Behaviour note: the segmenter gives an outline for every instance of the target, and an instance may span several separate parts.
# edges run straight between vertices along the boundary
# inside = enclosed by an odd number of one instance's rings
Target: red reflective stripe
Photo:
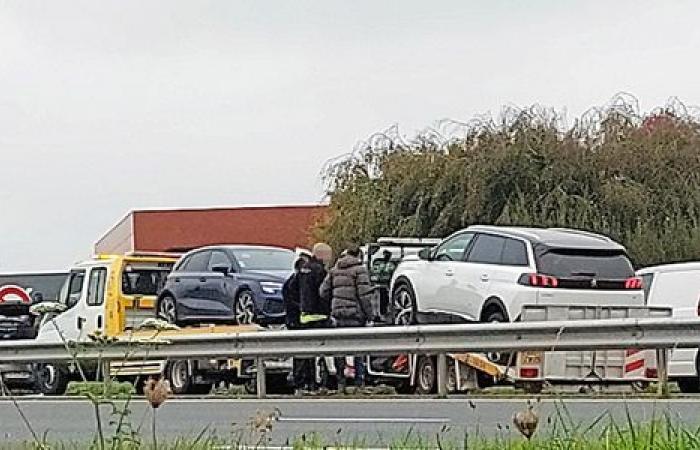
[[[645,360],[642,359],[629,363],[625,365],[625,373],[631,372],[639,369],[643,367],[644,365],[644,361]]]
[[[31,298],[27,292],[22,288],[18,286],[11,285],[7,285],[0,288],[0,302],[5,302],[9,296],[14,295],[18,296],[22,302],[27,303],[31,303]]]
[[[638,353],[642,351],[638,349],[627,349],[626,352],[626,356],[628,357]]]

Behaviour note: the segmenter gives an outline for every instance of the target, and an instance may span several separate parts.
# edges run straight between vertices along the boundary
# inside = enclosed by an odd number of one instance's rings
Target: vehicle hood
[[[269,271],[245,271],[241,272],[241,277],[246,279],[251,280],[262,282],[262,281],[277,282],[283,283],[292,275],[292,270],[273,270]]]

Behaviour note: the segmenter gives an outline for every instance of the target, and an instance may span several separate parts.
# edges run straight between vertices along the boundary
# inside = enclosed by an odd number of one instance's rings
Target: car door
[[[104,301],[108,270],[103,266],[98,266],[87,269],[72,270],[58,300],[68,308],[54,319],[54,324],[42,327],[42,339],[50,335],[58,339],[58,333],[62,334],[62,339],[74,341],[86,340],[88,335],[98,330],[103,330],[104,324]]]
[[[233,305],[234,300],[233,295],[236,289],[231,289],[231,285],[235,283],[233,274],[235,270],[232,260],[226,252],[222,250],[213,250],[209,262],[207,270],[206,295],[206,299],[211,302],[209,308],[215,315],[234,316]],[[224,267],[228,272],[224,273],[221,271]]]
[[[206,313],[206,308],[204,307],[205,297],[205,292],[204,287],[206,282],[207,270],[211,252],[207,250],[202,250],[189,255],[187,260],[183,266],[173,275],[175,283],[179,285],[179,290],[180,294],[176,298],[178,304],[185,316],[198,316]]]
[[[425,262],[420,282],[416,286],[419,303],[419,310],[427,312],[454,312],[452,297],[458,295],[461,281],[455,276],[458,270],[458,266],[464,265],[464,255],[474,235],[470,232],[453,235],[441,243],[435,250],[430,261]]]
[[[479,320],[482,307],[489,295],[490,286],[494,277],[499,278],[498,273],[502,260],[502,256],[506,238],[491,234],[480,233],[475,236],[474,241],[466,257],[466,264],[459,266],[457,276],[462,282],[463,288],[457,295],[452,297],[453,303],[452,307],[473,320]]]
[[[83,325],[84,331],[87,335],[99,330],[100,332],[104,331],[105,319],[104,315],[105,307],[104,303],[105,297],[106,283],[108,279],[108,268],[99,266],[91,268],[88,275],[87,288],[85,299],[85,304],[79,308],[82,313],[81,317],[84,323]]]

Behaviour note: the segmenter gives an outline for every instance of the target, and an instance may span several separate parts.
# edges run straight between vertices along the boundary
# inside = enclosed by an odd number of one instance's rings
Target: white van
[[[641,269],[637,273],[643,280],[646,304],[652,306],[670,306],[673,310],[673,317],[684,318],[700,316],[700,262],[689,262],[651,267]],[[689,393],[695,393],[700,392],[700,379],[698,371],[697,349],[677,349],[672,351],[669,366],[669,375],[670,379],[677,381],[682,392]]]

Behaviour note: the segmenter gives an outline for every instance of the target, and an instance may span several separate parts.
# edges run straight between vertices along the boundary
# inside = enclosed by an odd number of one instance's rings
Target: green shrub
[[[66,395],[71,396],[82,396],[80,397],[90,396],[93,398],[118,399],[126,399],[135,393],[135,388],[130,382],[121,382],[113,381],[108,383],[104,382],[94,381],[78,382],[74,381],[69,383],[66,391]]]

